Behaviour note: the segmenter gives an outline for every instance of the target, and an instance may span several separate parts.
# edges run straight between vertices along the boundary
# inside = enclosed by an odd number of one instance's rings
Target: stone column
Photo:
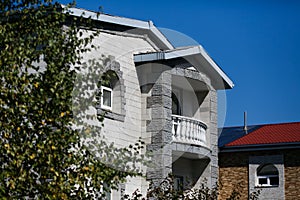
[[[149,167],[147,171],[147,178],[157,185],[166,177],[171,173],[172,167],[172,151],[171,147],[172,137],[172,127],[171,110],[172,104],[171,93],[172,89],[171,85],[172,81],[170,70],[165,70],[161,69],[160,75],[159,75],[157,80],[154,84],[152,89],[151,96],[147,98],[147,108],[151,108],[151,120],[148,121],[146,130],[151,137],[151,144],[148,145],[148,150],[152,152],[152,166]]]
[[[212,153],[211,156],[211,163],[210,161],[211,167],[211,184],[214,185],[217,183],[218,179],[218,136],[217,119],[218,121],[217,114],[217,91],[213,89],[211,90],[210,91],[210,123],[209,130],[210,128],[211,146]]]

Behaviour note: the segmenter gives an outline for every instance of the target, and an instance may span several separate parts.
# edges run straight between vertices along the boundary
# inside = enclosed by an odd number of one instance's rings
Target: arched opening
[[[118,76],[114,71],[110,70],[109,70],[103,74],[100,81],[98,86],[100,90],[100,92],[98,96],[100,103],[101,108],[103,109],[112,111],[116,113],[121,113],[121,86],[120,81]]]
[[[172,114],[175,115],[181,115],[181,107],[180,102],[178,98],[179,98],[181,97],[177,94],[174,94],[177,92],[173,91],[172,94]]]
[[[259,186],[278,186],[279,184],[279,173],[277,168],[272,164],[263,164],[265,165],[260,165],[257,169],[257,182]]]

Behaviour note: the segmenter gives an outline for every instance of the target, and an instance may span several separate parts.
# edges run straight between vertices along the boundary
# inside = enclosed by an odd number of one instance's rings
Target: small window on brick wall
[[[277,186],[279,185],[279,174],[277,168],[272,164],[266,164],[259,166],[257,169],[257,185],[260,186],[264,186],[268,187]]]

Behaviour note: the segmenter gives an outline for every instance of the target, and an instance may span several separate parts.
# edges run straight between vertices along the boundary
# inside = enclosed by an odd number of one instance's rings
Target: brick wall
[[[220,190],[220,194],[219,199],[225,199],[229,197],[235,189],[240,191],[242,196],[241,195],[241,199],[247,199],[248,195],[248,153],[220,153],[219,156],[219,182],[221,185]]]
[[[291,150],[284,150],[262,151],[250,152],[228,153],[219,153],[219,182],[222,186],[220,189],[219,199],[224,199],[229,198],[235,188],[241,192],[241,199],[248,199],[248,195],[249,191],[248,189],[249,177],[249,157],[252,156],[278,155],[283,155],[284,161],[284,185],[285,199],[288,200],[300,199],[300,160],[299,156],[300,154],[300,150],[289,149]]]
[[[300,199],[300,160],[299,156],[300,154],[300,150],[290,150],[290,151],[286,153],[284,158],[285,162],[285,194],[286,200],[289,200]]]

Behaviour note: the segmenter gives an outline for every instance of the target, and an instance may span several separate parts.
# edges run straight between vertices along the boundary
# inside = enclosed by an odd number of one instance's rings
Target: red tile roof
[[[300,122],[297,122],[293,123],[289,123],[275,124],[263,125],[259,128],[247,134],[242,137],[231,142],[225,145],[226,146],[238,146],[251,145],[268,144],[289,143],[300,142]]]

